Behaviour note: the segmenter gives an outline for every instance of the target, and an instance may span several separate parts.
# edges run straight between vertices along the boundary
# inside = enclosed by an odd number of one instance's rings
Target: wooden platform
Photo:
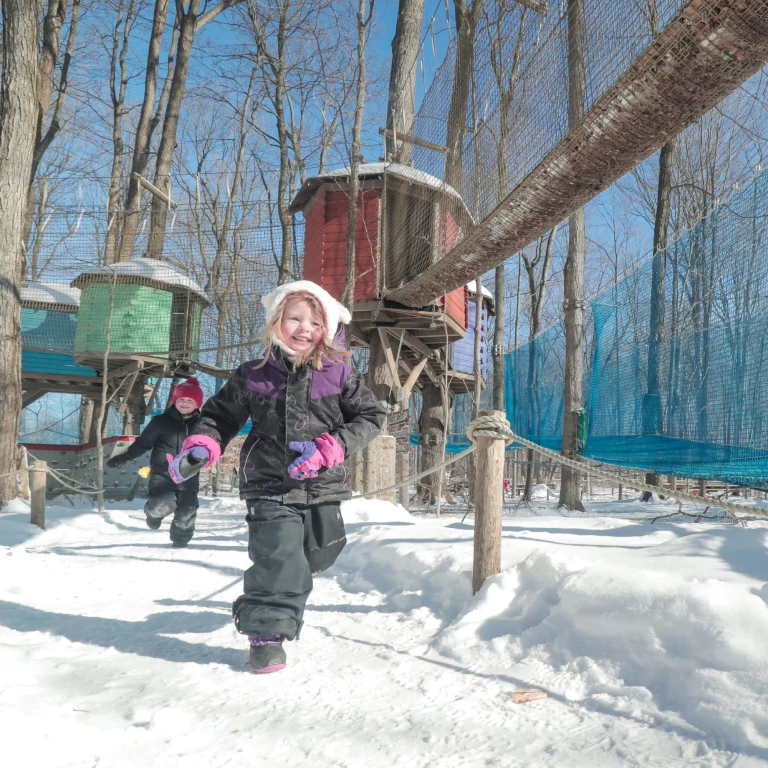
[[[150,405],[163,378],[192,376],[198,371],[220,378],[228,379],[232,371],[186,359],[162,358],[143,355],[109,354],[105,377],[103,355],[93,354],[75,354],[75,363],[96,370],[96,376],[86,376],[22,371],[23,407],[27,407],[49,392],[80,395],[100,402],[105,378],[107,382],[107,397],[110,401],[119,403],[118,411],[122,413],[125,408],[125,400],[120,401],[132,388],[140,374],[145,380],[150,378],[157,379],[153,386],[145,386],[144,394]]]
[[[436,349],[463,338],[465,334],[465,328],[440,306],[436,305],[428,308],[414,309],[391,302],[362,301],[355,303],[350,333],[364,346],[368,346],[370,334],[381,328],[399,332],[407,331],[410,336],[422,342],[425,346]]]
[[[94,399],[99,399],[101,395],[103,380],[100,376],[83,376],[63,374],[51,374],[36,372],[22,372],[22,407],[26,408],[48,392],[57,392],[84,396]]]
[[[446,359],[445,352],[447,345],[462,339],[466,330],[441,307],[436,305],[430,308],[412,309],[393,302],[355,302],[353,321],[348,330],[350,345],[368,347],[373,334],[378,335],[382,340],[391,371],[394,375],[396,390],[403,390],[398,399],[407,399],[413,391],[418,391],[428,382],[436,385],[447,379],[449,391],[455,395],[474,391],[474,375],[455,370]]]

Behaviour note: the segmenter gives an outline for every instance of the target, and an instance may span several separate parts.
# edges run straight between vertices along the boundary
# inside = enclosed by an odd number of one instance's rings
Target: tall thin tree
[[[2,29],[3,65],[0,100],[0,362],[0,497],[0,506],[16,495],[16,481],[14,475],[19,418],[22,406],[21,373],[21,321],[20,298],[23,265],[22,240],[29,181],[32,165],[37,114],[38,58],[38,29],[37,4],[26,0],[1,0],[3,23]]]
[[[563,433],[562,451],[564,455],[571,458],[577,455],[579,450],[579,427],[583,395],[582,390],[584,343],[583,317],[584,313],[584,272],[586,247],[584,211],[582,207],[574,212],[569,219],[569,237],[568,252],[564,272],[564,307],[566,346],[565,353]],[[569,128],[574,130],[584,115],[586,83],[584,53],[585,47],[585,17],[584,0],[568,0],[567,6],[568,24],[568,112]],[[580,476],[578,472],[562,466],[559,505],[569,510],[583,510],[580,488]]]

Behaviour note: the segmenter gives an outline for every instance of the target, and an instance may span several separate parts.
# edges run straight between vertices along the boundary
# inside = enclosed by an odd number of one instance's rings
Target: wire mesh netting
[[[464,120],[450,113],[461,107],[457,95],[461,82],[456,72],[457,38],[453,40],[415,119],[414,136],[448,148],[448,124],[453,120],[461,124],[462,149],[458,189],[477,220],[482,219],[527,176],[568,133],[568,29],[567,2],[560,1],[537,5],[546,11],[539,14],[522,2],[485,3],[475,29],[472,74],[466,76],[469,93]],[[646,3],[600,1],[585,4],[585,83],[584,112],[588,111],[686,4],[683,0],[650,0]],[[412,152],[415,166],[435,176],[445,178],[447,156],[415,145]]]
[[[584,385],[589,431],[583,454],[590,459],[679,476],[715,479],[745,485],[768,487],[768,390],[763,367],[768,361],[768,201],[768,176],[762,175],[730,198],[667,249],[591,300]],[[509,418],[516,432],[546,447],[558,449],[561,441],[564,341],[562,327],[557,326],[506,356],[506,387]],[[652,333],[651,320],[654,306],[663,320],[658,333]],[[663,278],[654,294],[653,266]]]
[[[166,235],[162,260],[138,257],[105,265],[106,239],[99,226],[104,214],[51,214],[43,230],[34,230],[26,256],[26,278],[22,292],[22,333],[25,370],[37,369],[51,373],[66,373],[73,357],[81,364],[77,373],[87,375],[85,368],[101,369],[102,354],[189,358],[228,370],[257,355],[263,322],[262,296],[276,286],[283,255],[284,228],[269,221],[245,220],[225,231],[188,210],[182,211]],[[294,220],[287,232],[291,274],[300,278],[304,225]],[[133,252],[142,254],[147,235],[140,235]]]
[[[414,305],[450,282],[463,283],[530,243],[614,181],[725,96],[760,67],[768,56],[757,30],[768,21],[768,8],[760,1],[734,7],[707,1],[585,2],[583,26],[568,17],[568,2],[560,0],[550,4],[508,2],[474,3],[464,22],[472,27],[468,34],[457,33],[420,107],[410,132],[429,147],[416,144],[411,151],[415,166],[460,193],[478,226],[458,234],[453,255],[439,264],[430,261],[427,253],[411,252],[408,273],[423,276],[404,288],[392,283],[393,299]],[[391,238],[410,226],[403,217],[389,225]],[[578,41],[582,41],[583,56],[577,55]],[[569,119],[569,102],[577,117]]]

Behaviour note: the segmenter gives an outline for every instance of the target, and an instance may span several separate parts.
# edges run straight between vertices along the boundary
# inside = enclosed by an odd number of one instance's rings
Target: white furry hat
[[[326,290],[312,281],[302,280],[278,286],[275,290],[268,294],[263,296],[261,300],[266,310],[266,321],[269,322],[278,310],[290,296],[298,292],[305,292],[311,294],[320,304],[324,313],[325,327],[324,341],[330,347],[338,330],[339,323],[348,324],[351,320],[351,315],[348,309],[331,296]]]

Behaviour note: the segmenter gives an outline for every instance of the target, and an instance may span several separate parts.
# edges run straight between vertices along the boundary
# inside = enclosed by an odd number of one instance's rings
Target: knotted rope
[[[471,443],[475,444],[477,437],[487,437],[504,439],[506,447],[515,442],[515,436],[511,429],[510,424],[506,417],[493,414],[480,415],[480,416],[470,423],[466,431],[467,436]]]

